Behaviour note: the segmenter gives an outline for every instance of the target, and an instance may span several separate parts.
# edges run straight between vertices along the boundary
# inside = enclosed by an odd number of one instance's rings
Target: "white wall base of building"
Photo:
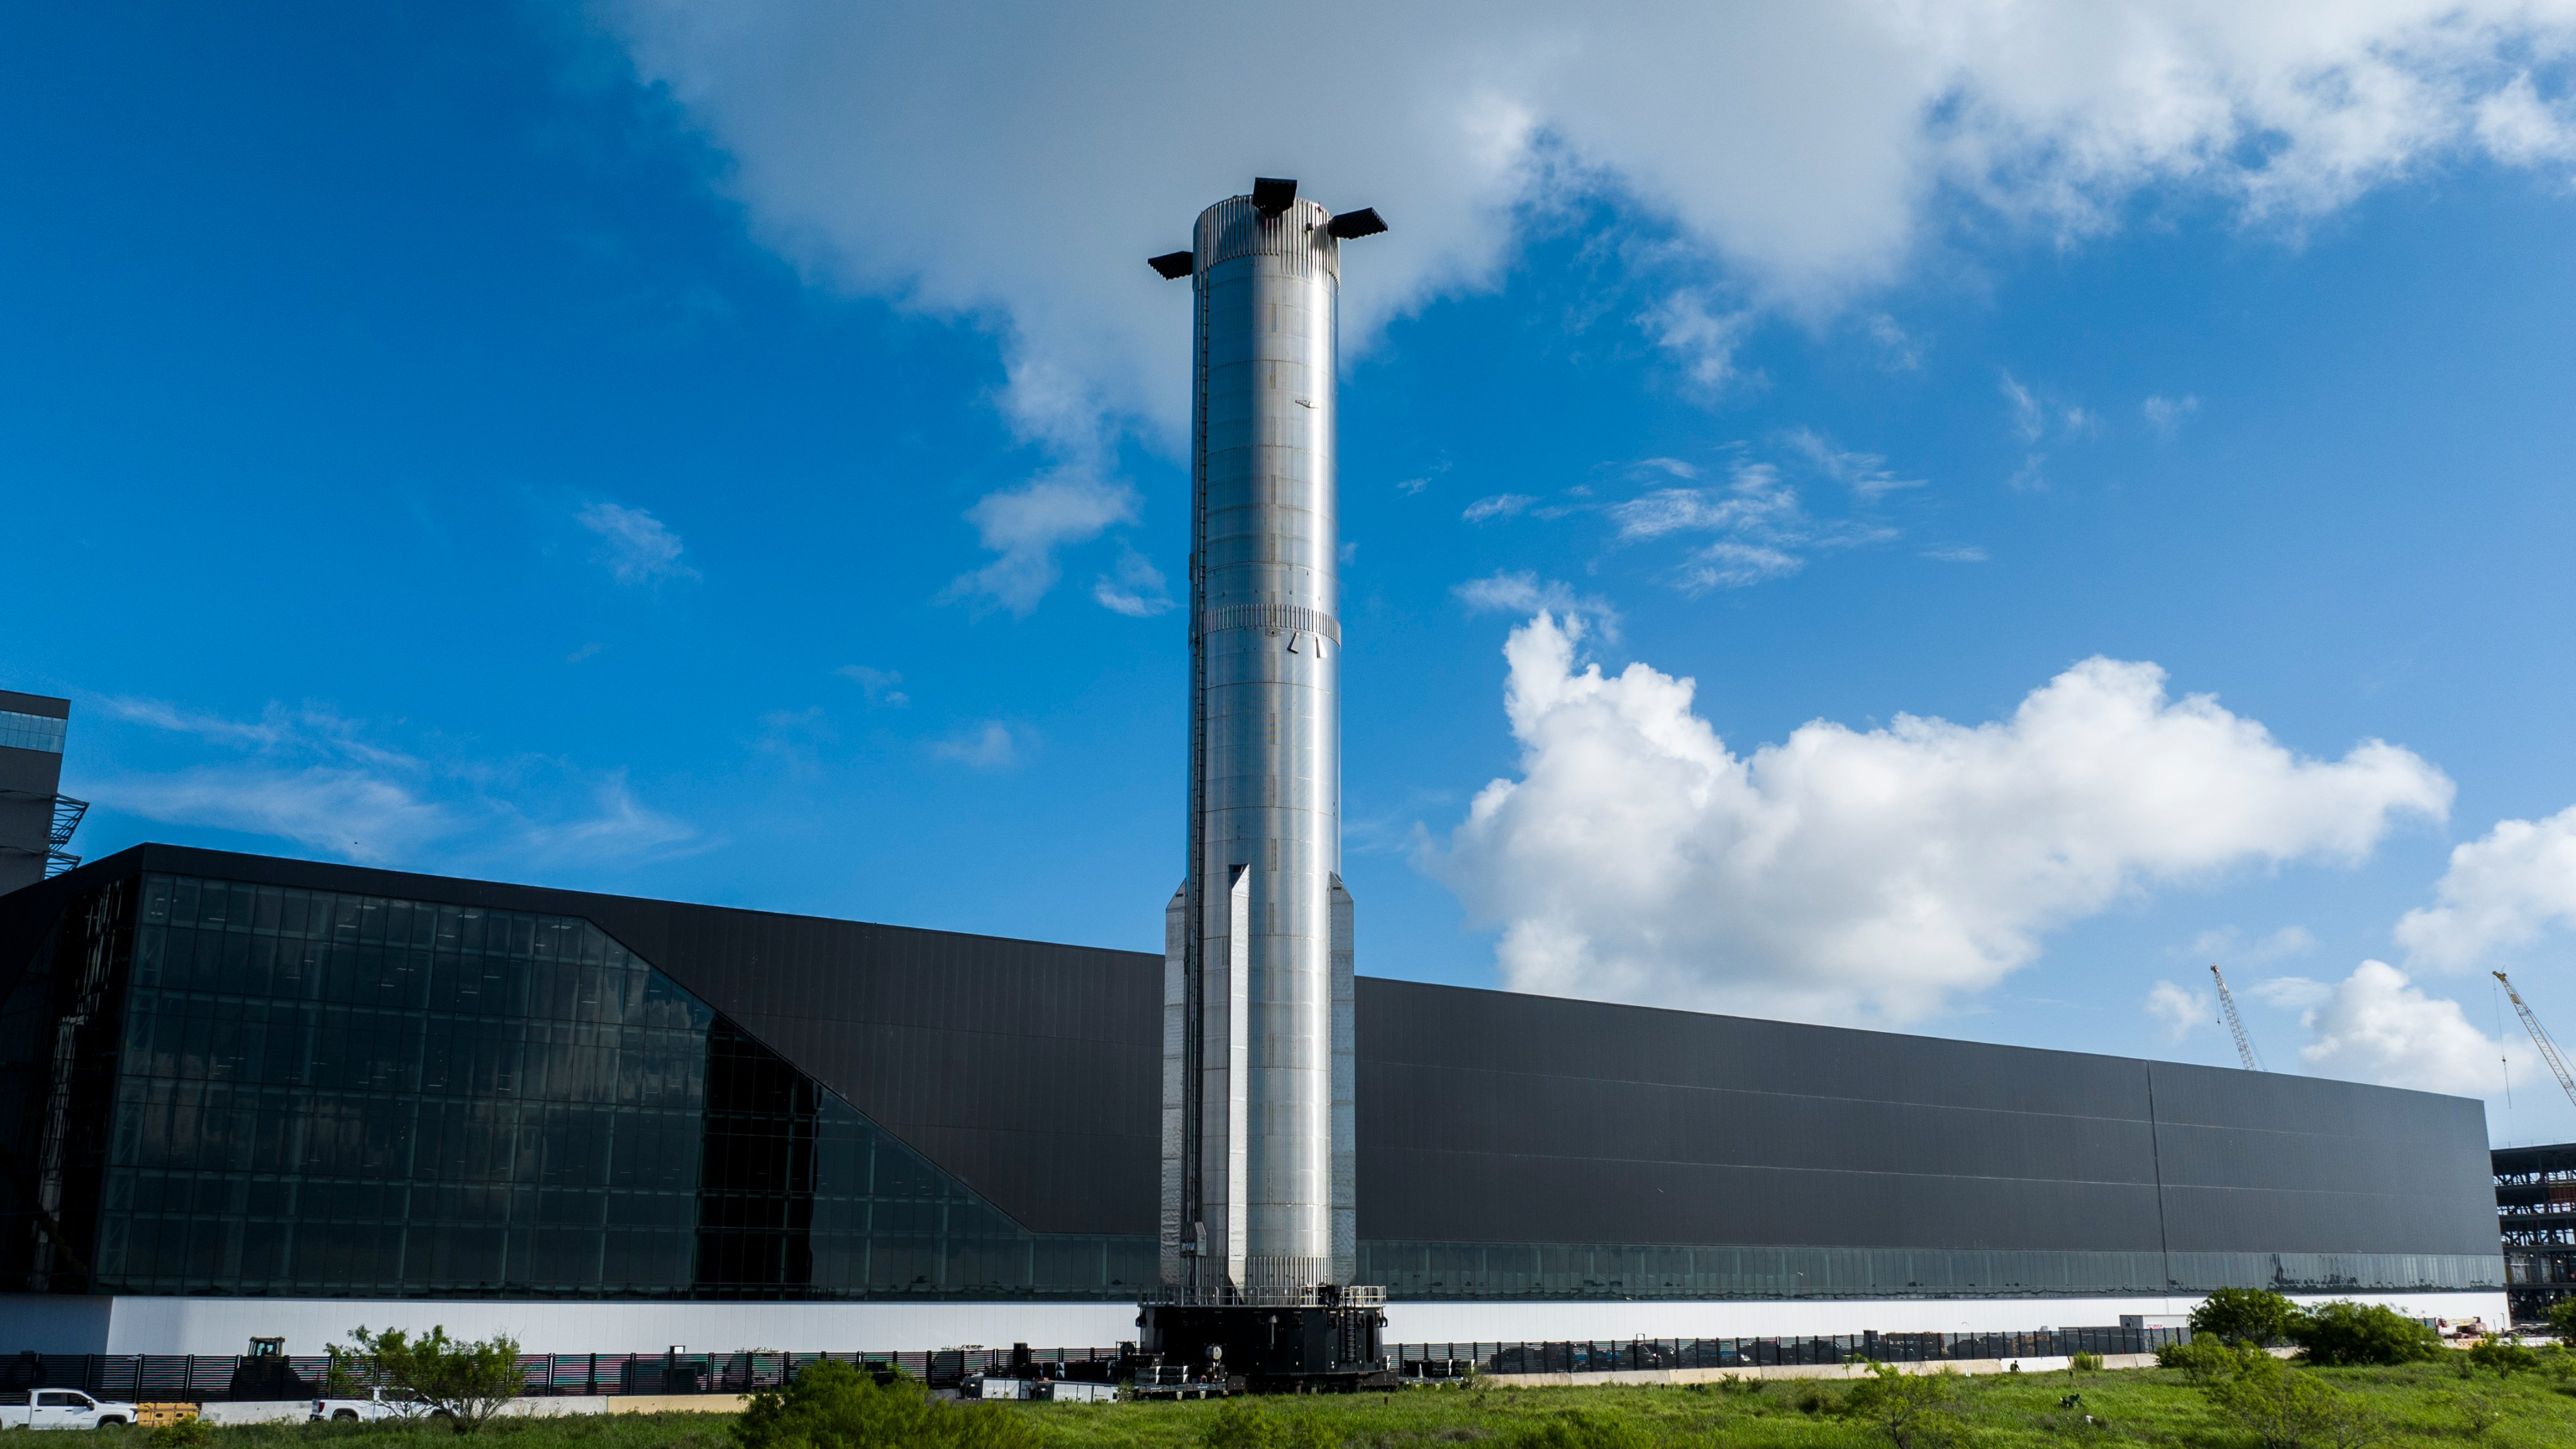
[[[962,1345],[1103,1348],[1137,1337],[1135,1305],[1122,1303],[918,1303],[624,1302],[0,1295],[0,1352],[239,1355],[252,1337],[284,1336],[290,1354],[317,1354],[357,1326],[424,1330],[436,1325],[470,1340],[508,1333],[528,1353],[660,1353],[677,1344],[694,1351],[914,1351]],[[2155,1297],[1555,1302],[1400,1302],[1387,1305],[1388,1344],[1829,1336],[1867,1332],[2000,1332],[2117,1324],[2123,1315],[2187,1315],[2198,1297]],[[2508,1323],[2504,1293],[2350,1294],[2419,1317]]]

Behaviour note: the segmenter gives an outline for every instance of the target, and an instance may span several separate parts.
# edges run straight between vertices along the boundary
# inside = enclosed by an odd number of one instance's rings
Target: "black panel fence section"
[[[1483,1373],[1617,1372],[1680,1369],[1738,1369],[1769,1366],[2055,1357],[2076,1353],[2139,1354],[2189,1339],[2186,1329],[2102,1327],[1991,1334],[1866,1334],[1831,1337],[1634,1340],[1629,1341],[1432,1343],[1389,1346],[1386,1365],[1410,1377],[1441,1378]],[[982,1348],[897,1352],[774,1352],[522,1355],[525,1392],[533,1396],[602,1396],[754,1393],[780,1388],[802,1369],[822,1361],[894,1369],[937,1388],[980,1374],[1047,1364],[1055,1377],[1104,1379],[1129,1349],[1124,1346],[1025,1350]],[[0,1359],[0,1391],[77,1387],[105,1400],[201,1402],[321,1396],[328,1362],[322,1355],[290,1356],[282,1377],[269,1361],[226,1355],[25,1355]],[[281,1396],[280,1380],[296,1387]]]
[[[1730,1370],[1780,1366],[1826,1366],[1869,1361],[1894,1363],[2049,1358],[2083,1353],[2105,1355],[2144,1354],[2190,1338],[2185,1328],[2080,1327],[2029,1332],[1972,1334],[1904,1333],[1792,1338],[1729,1338],[1530,1343],[1498,1342],[1417,1343],[1391,1346],[1389,1355],[1408,1377],[1456,1377],[1470,1371],[1493,1374],[1627,1372],[1684,1369]]]

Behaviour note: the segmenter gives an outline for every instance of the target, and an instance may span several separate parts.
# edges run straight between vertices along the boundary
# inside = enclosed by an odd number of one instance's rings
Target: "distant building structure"
[[[2494,1149],[2491,1155],[2497,1210],[2506,1269],[2507,1292],[2514,1322],[2541,1322],[2557,1302],[2576,1296],[2576,1143]]]
[[[61,795],[59,785],[71,706],[65,699],[0,690],[0,895],[10,892],[78,864],[78,858],[65,850],[87,804]]]

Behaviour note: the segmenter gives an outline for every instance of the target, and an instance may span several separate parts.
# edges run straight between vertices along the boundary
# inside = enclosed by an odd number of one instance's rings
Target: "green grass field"
[[[1385,1395],[1260,1400],[1287,1449],[1368,1449],[1484,1443],[1567,1449],[1635,1449],[1639,1446],[1728,1446],[1830,1449],[1891,1444],[1888,1434],[1838,1414],[1852,1386],[1831,1381],[1779,1381],[1760,1386],[1418,1389]],[[1959,1381],[1954,1407],[1966,1443],[1986,1446],[2132,1444],[2257,1449],[2256,1436],[2223,1420],[2178,1372],[2146,1370],[2111,1373],[2006,1375]],[[2576,1444],[2576,1384],[2542,1374],[2461,1378],[2450,1363],[2378,1369],[2308,1370],[2366,1403],[2375,1443],[2393,1446],[2473,1445],[2504,1449],[2569,1449]],[[1219,1404],[997,1405],[994,1411],[1023,1417],[1049,1449],[1204,1447]],[[646,1449],[731,1449],[731,1416],[684,1414],[499,1420],[471,1439],[501,1449]],[[329,1444],[403,1446],[456,1443],[456,1436],[428,1426],[272,1425],[211,1430],[204,1442],[216,1449]],[[95,1437],[141,1446],[147,1431],[110,1429]],[[2080,1407],[2060,1405],[2069,1394],[2081,1395]]]

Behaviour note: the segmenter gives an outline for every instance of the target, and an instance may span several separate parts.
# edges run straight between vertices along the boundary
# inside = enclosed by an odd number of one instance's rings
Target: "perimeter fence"
[[[1395,1344],[1388,1353],[1408,1378],[1456,1377],[1470,1371],[1495,1374],[1621,1372],[1655,1370],[1840,1365],[1864,1361],[1909,1362],[2055,1358],[2076,1354],[2144,1354],[2190,1338],[2186,1328],[2081,1327],[2014,1333],[1960,1334],[1865,1334],[1821,1337],[1721,1338],[1574,1342],[1491,1342]]]
[[[2103,1327],[2000,1334],[1863,1334],[1846,1336],[1604,1341],[1415,1343],[1388,1346],[1385,1365],[1409,1378],[1454,1378],[1470,1373],[1559,1373],[1923,1361],[2046,1358],[2078,1353],[2137,1354],[2189,1338],[2187,1329]],[[935,1387],[953,1386],[989,1372],[1105,1382],[1139,1363],[1131,1344],[1056,1349],[978,1348],[895,1352],[777,1352],[522,1355],[525,1393],[539,1397],[754,1393],[780,1388],[806,1367],[824,1360],[894,1370]],[[105,1400],[210,1402],[310,1398],[321,1396],[329,1359],[318,1355],[258,1358],[226,1355],[23,1355],[0,1359],[0,1392],[77,1387]]]

